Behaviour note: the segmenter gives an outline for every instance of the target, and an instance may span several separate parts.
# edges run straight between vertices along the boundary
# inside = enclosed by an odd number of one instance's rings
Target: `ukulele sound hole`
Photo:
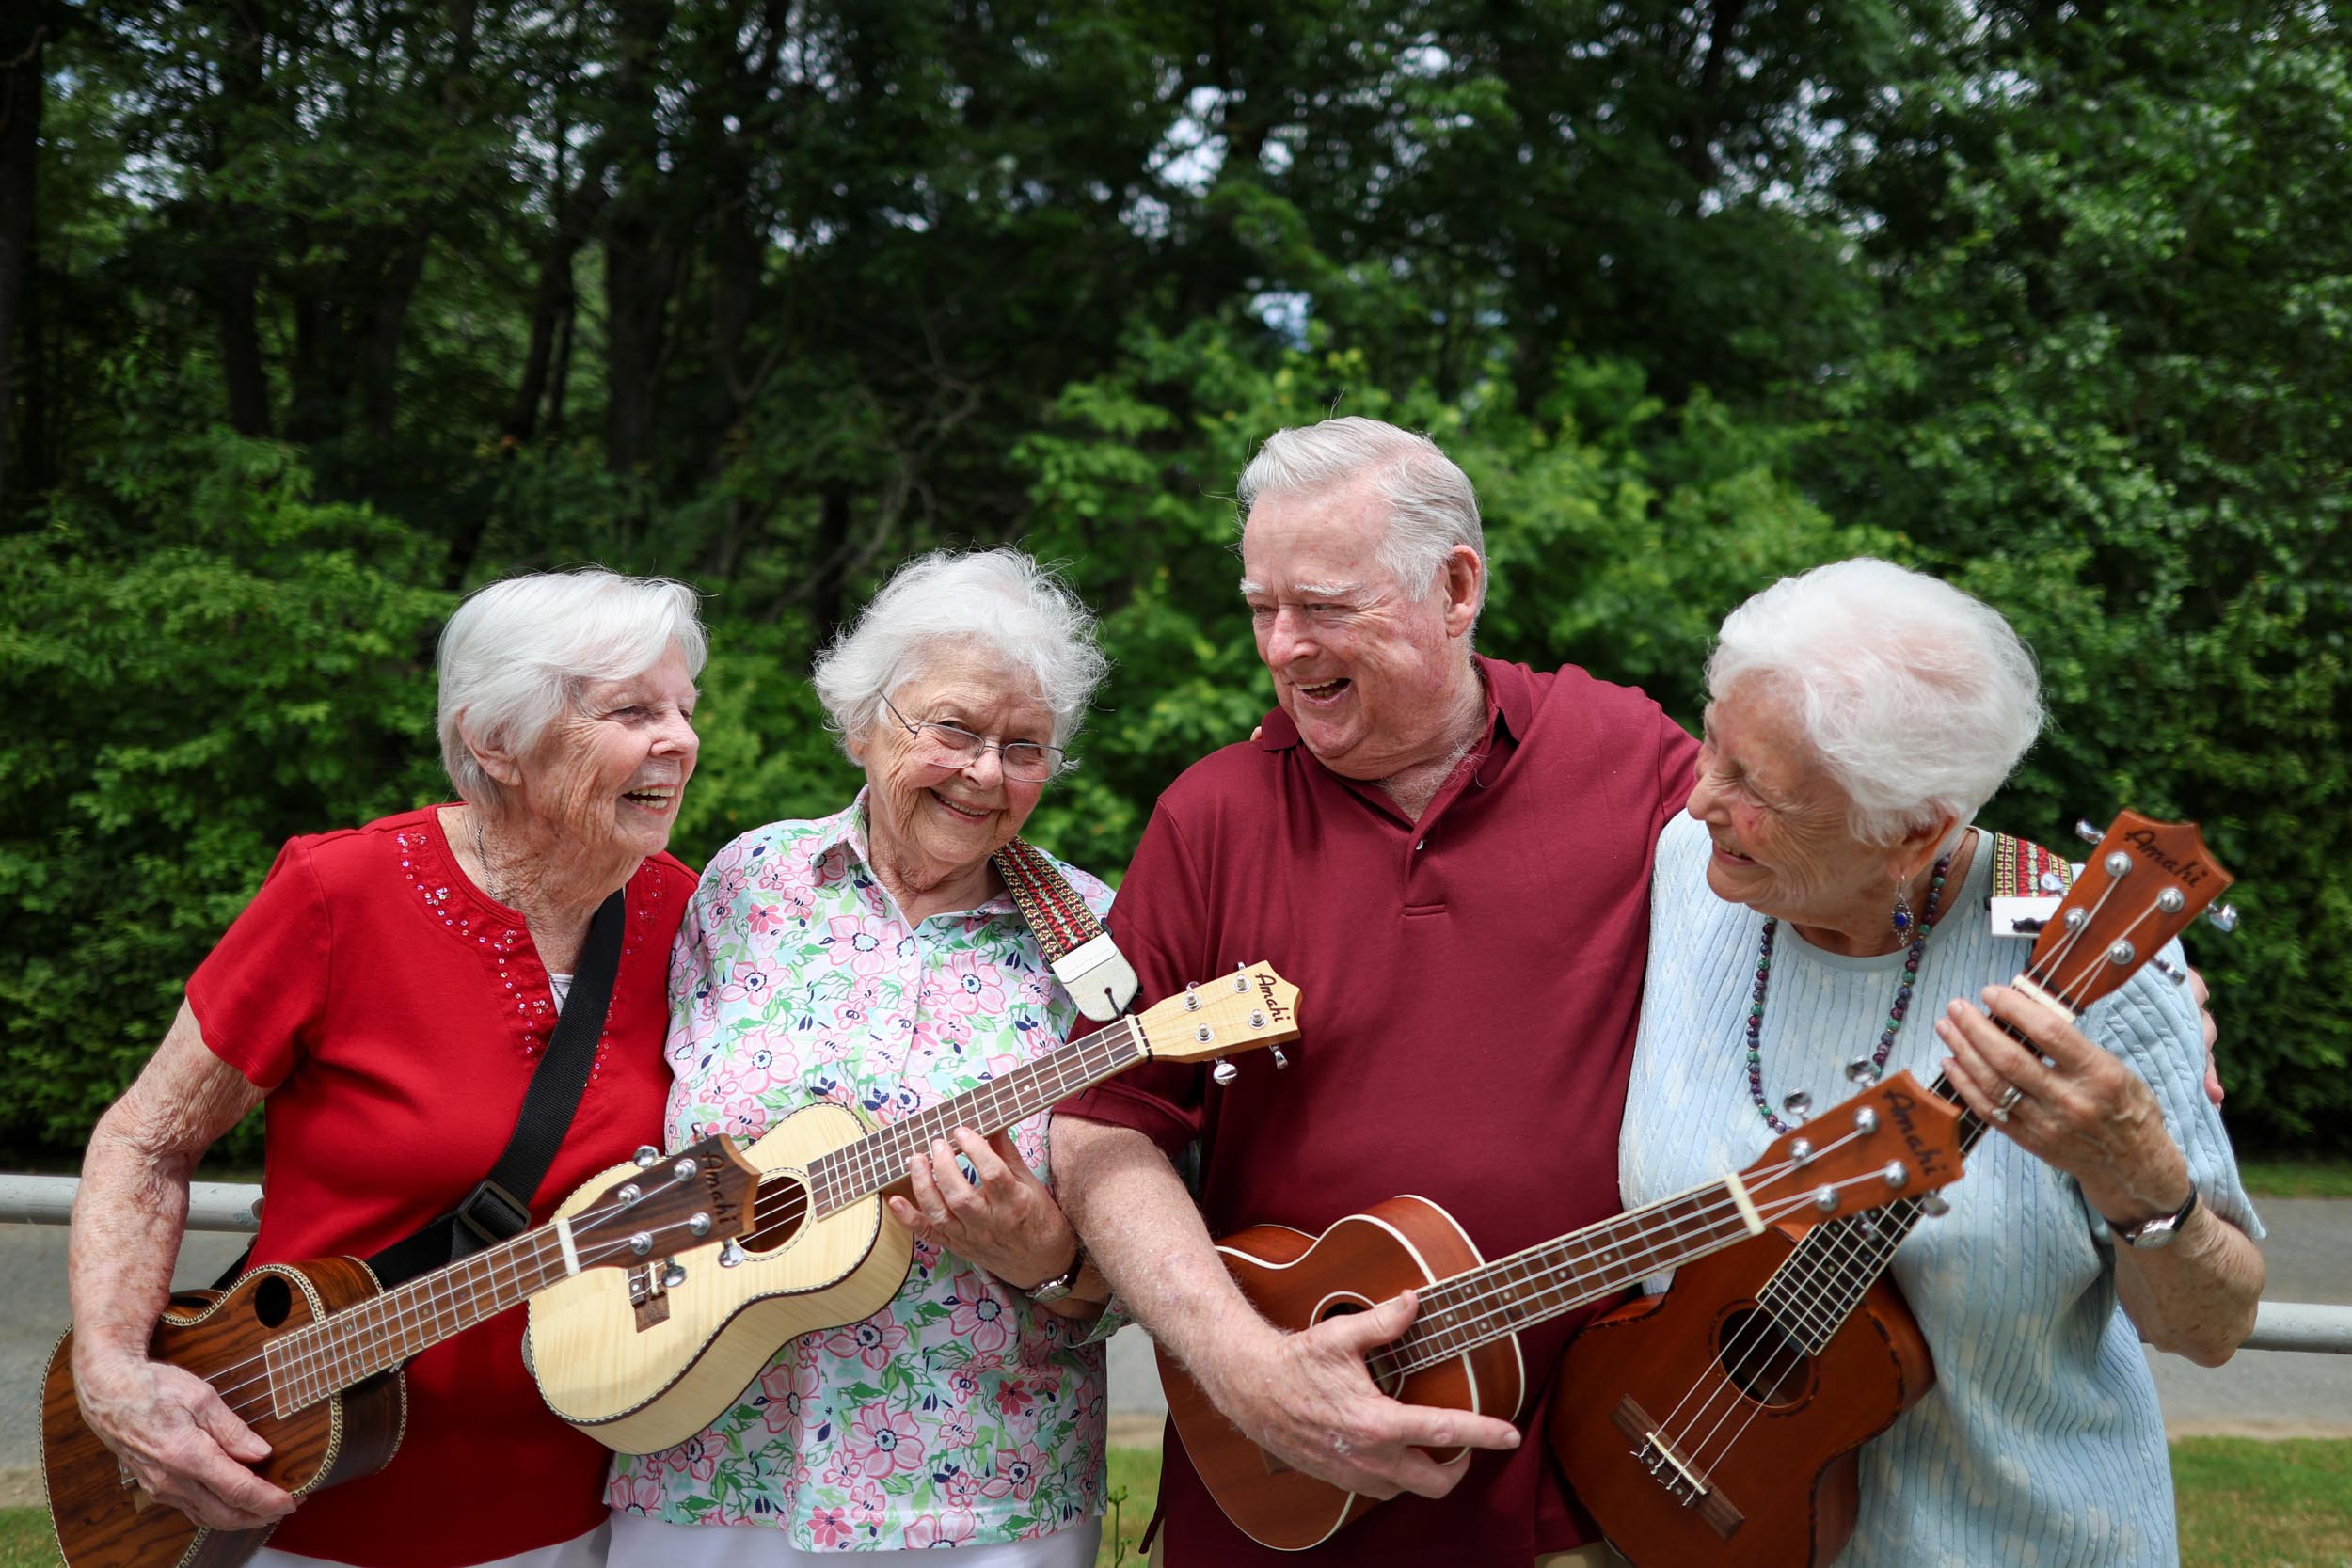
[[[265,1327],[277,1328],[286,1322],[293,1309],[294,1294],[291,1285],[280,1275],[264,1275],[257,1284],[249,1299],[250,1308],[256,1320]]]
[[[1789,1339],[1769,1312],[1753,1307],[1731,1313],[1721,1324],[1716,1350],[1726,1375],[1749,1399],[1769,1406],[1791,1404],[1805,1395],[1812,1382],[1810,1360],[1799,1345]]]
[[[807,1218],[808,1190],[801,1180],[788,1175],[771,1174],[763,1177],[756,1190],[755,1209],[755,1228],[743,1242],[748,1250],[762,1252],[775,1251],[792,1241]]]

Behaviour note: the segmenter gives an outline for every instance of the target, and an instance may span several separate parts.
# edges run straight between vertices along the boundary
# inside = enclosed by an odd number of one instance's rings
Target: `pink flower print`
[[[942,1450],[967,1448],[977,1439],[977,1416],[973,1410],[966,1408],[948,1411],[941,1418],[938,1432]]]
[[[838,914],[829,921],[826,942],[834,964],[850,966],[858,975],[870,976],[882,973],[889,963],[891,952],[896,943],[884,920]]]
[[[921,1465],[924,1449],[917,1421],[912,1414],[892,1412],[879,1402],[861,1407],[854,1416],[845,1443],[853,1465],[870,1479],[881,1479],[898,1471],[916,1469]]]
[[[824,1348],[838,1356],[858,1358],[868,1370],[879,1371],[887,1364],[893,1354],[906,1343],[908,1337],[906,1329],[887,1320],[886,1309],[882,1312],[835,1330],[824,1337]]]
[[[916,1239],[913,1247],[913,1263],[928,1272],[935,1270],[945,1250],[936,1241],[926,1239]]]
[[[960,1368],[949,1373],[946,1381],[948,1389],[958,1407],[968,1405],[979,1390],[979,1379],[969,1368]]]
[[[1036,1397],[1018,1378],[1008,1378],[997,1387],[995,1402],[1000,1412],[1009,1418],[1030,1415],[1037,1404]]]
[[[1000,1449],[996,1451],[994,1467],[996,1478],[1008,1483],[1013,1496],[1024,1501],[1029,1500],[1035,1493],[1044,1464],[1044,1457],[1034,1442],[1025,1442],[1019,1449]]]
[[[771,993],[773,982],[767,971],[755,962],[738,962],[730,971],[724,983],[718,988],[716,994],[719,1001],[725,1004],[745,1004],[756,1006],[764,1002]]]
[[[842,1509],[827,1509],[819,1507],[812,1510],[809,1520],[810,1532],[815,1545],[820,1549],[846,1548],[853,1539],[853,1531],[846,1511]]]
[[[622,1512],[643,1515],[654,1514],[661,1506],[664,1489],[659,1473],[652,1466],[641,1466],[628,1472],[616,1471],[608,1487],[606,1499],[609,1507]]]
[[[1002,1352],[1014,1339],[1014,1325],[1004,1302],[989,1290],[977,1273],[968,1271],[958,1275],[954,1282],[953,1307],[949,1321],[950,1333],[979,1354]]]
[[[714,1473],[719,1460],[719,1445],[706,1442],[699,1434],[655,1457],[656,1466],[676,1473],[688,1475],[700,1481],[708,1481]]]
[[[1005,996],[997,968],[970,951],[951,955],[944,970],[950,1006],[957,1011],[968,1015],[977,1012],[995,1013],[1003,1011]]]
[[[797,1083],[802,1067],[798,1056],[776,1032],[763,1030],[745,1036],[739,1045],[735,1072],[745,1092],[755,1094],[779,1085]]]
[[[905,1530],[904,1544],[907,1549],[955,1548],[970,1543],[977,1532],[977,1519],[970,1511],[950,1509],[938,1514],[924,1514],[910,1523]]]
[[[884,1498],[880,1487],[861,1479],[849,1487],[849,1516],[853,1525],[863,1529],[869,1529],[880,1525],[883,1519]]]
[[[821,1381],[815,1368],[796,1361],[790,1364],[771,1364],[758,1379],[765,1428],[771,1434],[787,1433],[797,1441],[816,1423],[820,1409],[818,1399]]]
[[[978,1498],[998,1498],[1010,1495],[1013,1484],[998,1476],[982,1477],[959,1466],[949,1468],[944,1491],[951,1504],[960,1507],[968,1507]]]
[[[1023,975],[1017,987],[1021,1002],[1032,1006],[1043,1006],[1052,991],[1053,981],[1047,974],[1041,972],[1031,972]]]

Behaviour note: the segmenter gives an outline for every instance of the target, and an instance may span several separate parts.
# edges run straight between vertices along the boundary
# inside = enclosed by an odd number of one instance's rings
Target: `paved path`
[[[2150,1356],[2172,1434],[2224,1433],[2269,1436],[2352,1436],[2352,1355],[2247,1352],[2220,1370],[2204,1370],[2173,1356]],[[63,1228],[44,1226],[0,1226],[0,1502],[39,1499],[37,1481],[27,1497],[22,1474],[9,1485],[4,1474],[39,1465],[36,1411],[42,1374],[51,1350],[67,1322]],[[2352,1200],[2272,1199],[2260,1206],[2272,1235],[2263,1244],[2269,1270],[2268,1295],[2273,1299],[2352,1305]],[[1150,1344],[1138,1331],[1119,1334],[1111,1345],[1111,1407],[1124,1438],[1148,1441],[1164,1408]],[[175,1281],[205,1285],[243,1248],[243,1237],[193,1235],[183,1249]]]

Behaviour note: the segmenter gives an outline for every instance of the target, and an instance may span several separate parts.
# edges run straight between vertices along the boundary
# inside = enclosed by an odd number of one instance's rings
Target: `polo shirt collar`
[[[1495,732],[1499,717],[1503,731],[1516,739],[1525,736],[1534,719],[1534,702],[1529,672],[1521,666],[1476,655],[1472,657],[1484,678],[1488,733]],[[1264,716],[1258,746],[1265,752],[1279,752],[1300,745],[1301,737],[1293,718],[1279,705]]]

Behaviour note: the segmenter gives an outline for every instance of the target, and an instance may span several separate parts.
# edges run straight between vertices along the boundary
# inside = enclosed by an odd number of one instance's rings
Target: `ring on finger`
[[[2024,1098],[2024,1092],[2021,1087],[2013,1084],[2007,1087],[1997,1102],[1994,1112],[1994,1121],[2005,1124]]]

